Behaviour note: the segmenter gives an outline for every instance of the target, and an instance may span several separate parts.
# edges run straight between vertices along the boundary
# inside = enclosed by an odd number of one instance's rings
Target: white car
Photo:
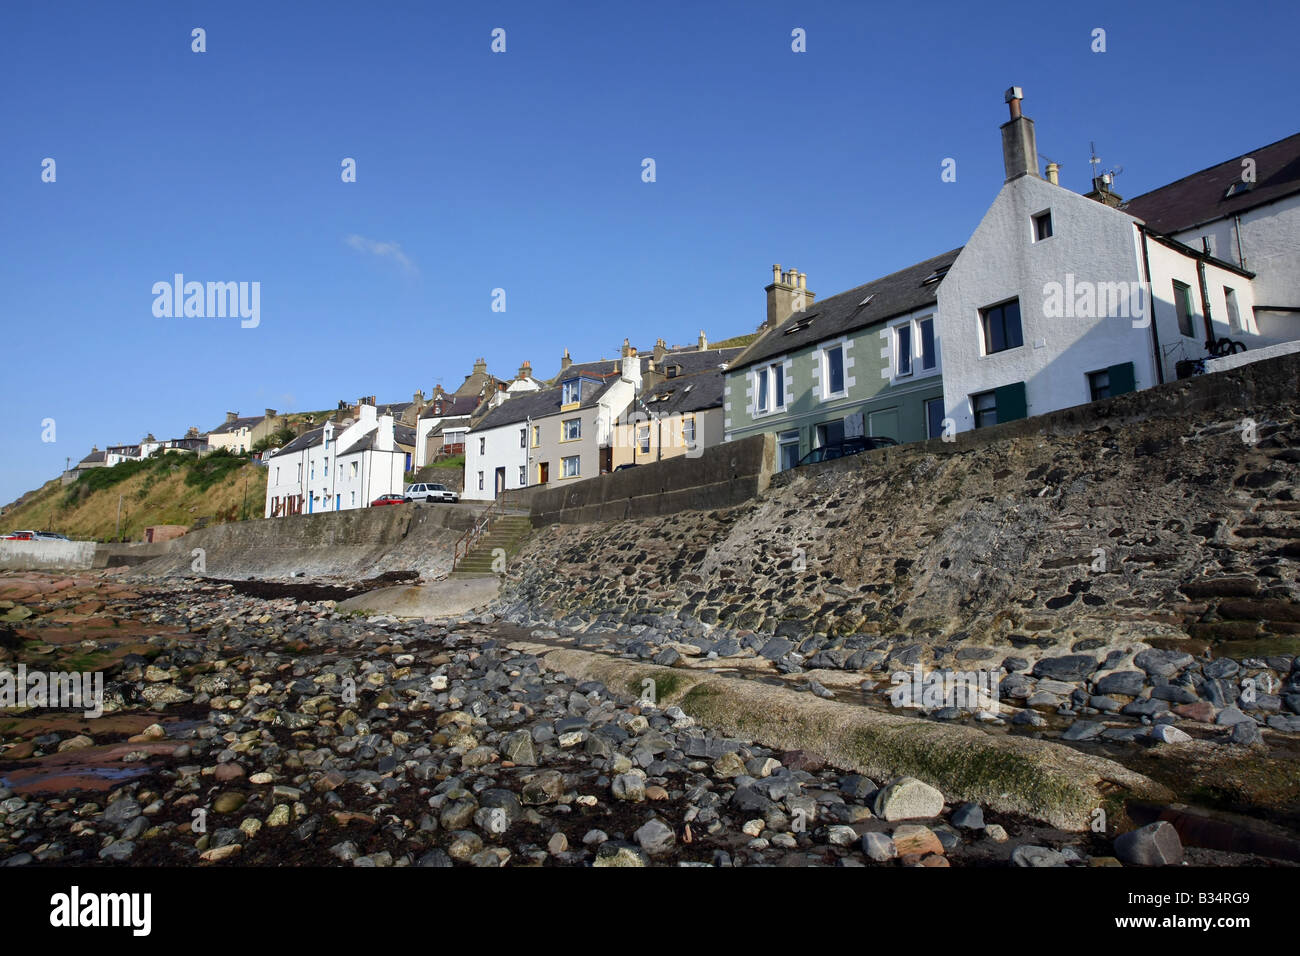
[[[457,503],[460,499],[457,493],[448,489],[444,485],[432,483],[418,483],[407,486],[404,497],[406,501],[411,502],[422,500],[430,503],[435,502]]]

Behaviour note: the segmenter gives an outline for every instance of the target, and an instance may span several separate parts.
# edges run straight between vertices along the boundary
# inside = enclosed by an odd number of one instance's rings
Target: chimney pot
[[[1049,162],[1046,167],[1047,181],[1054,185],[1059,185],[1059,164],[1053,162]]]

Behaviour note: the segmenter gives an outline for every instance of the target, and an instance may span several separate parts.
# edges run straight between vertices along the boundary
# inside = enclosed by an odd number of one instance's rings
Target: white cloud
[[[381,257],[389,257],[399,264],[403,271],[410,273],[418,272],[415,265],[403,251],[399,243],[392,241],[380,241],[367,238],[353,233],[346,240],[349,246],[361,252]]]

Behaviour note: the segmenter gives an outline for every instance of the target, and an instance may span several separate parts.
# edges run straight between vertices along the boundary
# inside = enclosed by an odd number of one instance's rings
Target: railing
[[[503,510],[506,496],[504,490],[484,511],[469,530],[457,541],[454,550],[452,570],[454,570],[463,558],[467,557],[470,551]]]

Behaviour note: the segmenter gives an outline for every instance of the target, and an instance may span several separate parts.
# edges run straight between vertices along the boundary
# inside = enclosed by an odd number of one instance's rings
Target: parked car
[[[613,471],[617,472],[637,467],[639,463],[624,463],[615,467]]]
[[[70,539],[66,536],[61,534],[50,532],[35,532],[33,537],[37,540],[60,541],[69,541]]]
[[[430,503],[438,501],[442,502],[455,503],[460,500],[458,493],[450,490],[441,484],[431,483],[417,483],[407,487],[404,498],[408,502],[422,499]]]
[[[899,443],[894,439],[882,436],[865,436],[861,437],[848,438],[836,443],[830,443],[814,449],[800,459],[795,467],[818,462],[836,459],[883,447],[895,446]]]
[[[392,493],[383,495],[371,502],[372,507],[407,503],[409,499],[399,494]]]
[[[14,531],[4,535],[4,540],[35,540],[36,533],[32,531]]]

